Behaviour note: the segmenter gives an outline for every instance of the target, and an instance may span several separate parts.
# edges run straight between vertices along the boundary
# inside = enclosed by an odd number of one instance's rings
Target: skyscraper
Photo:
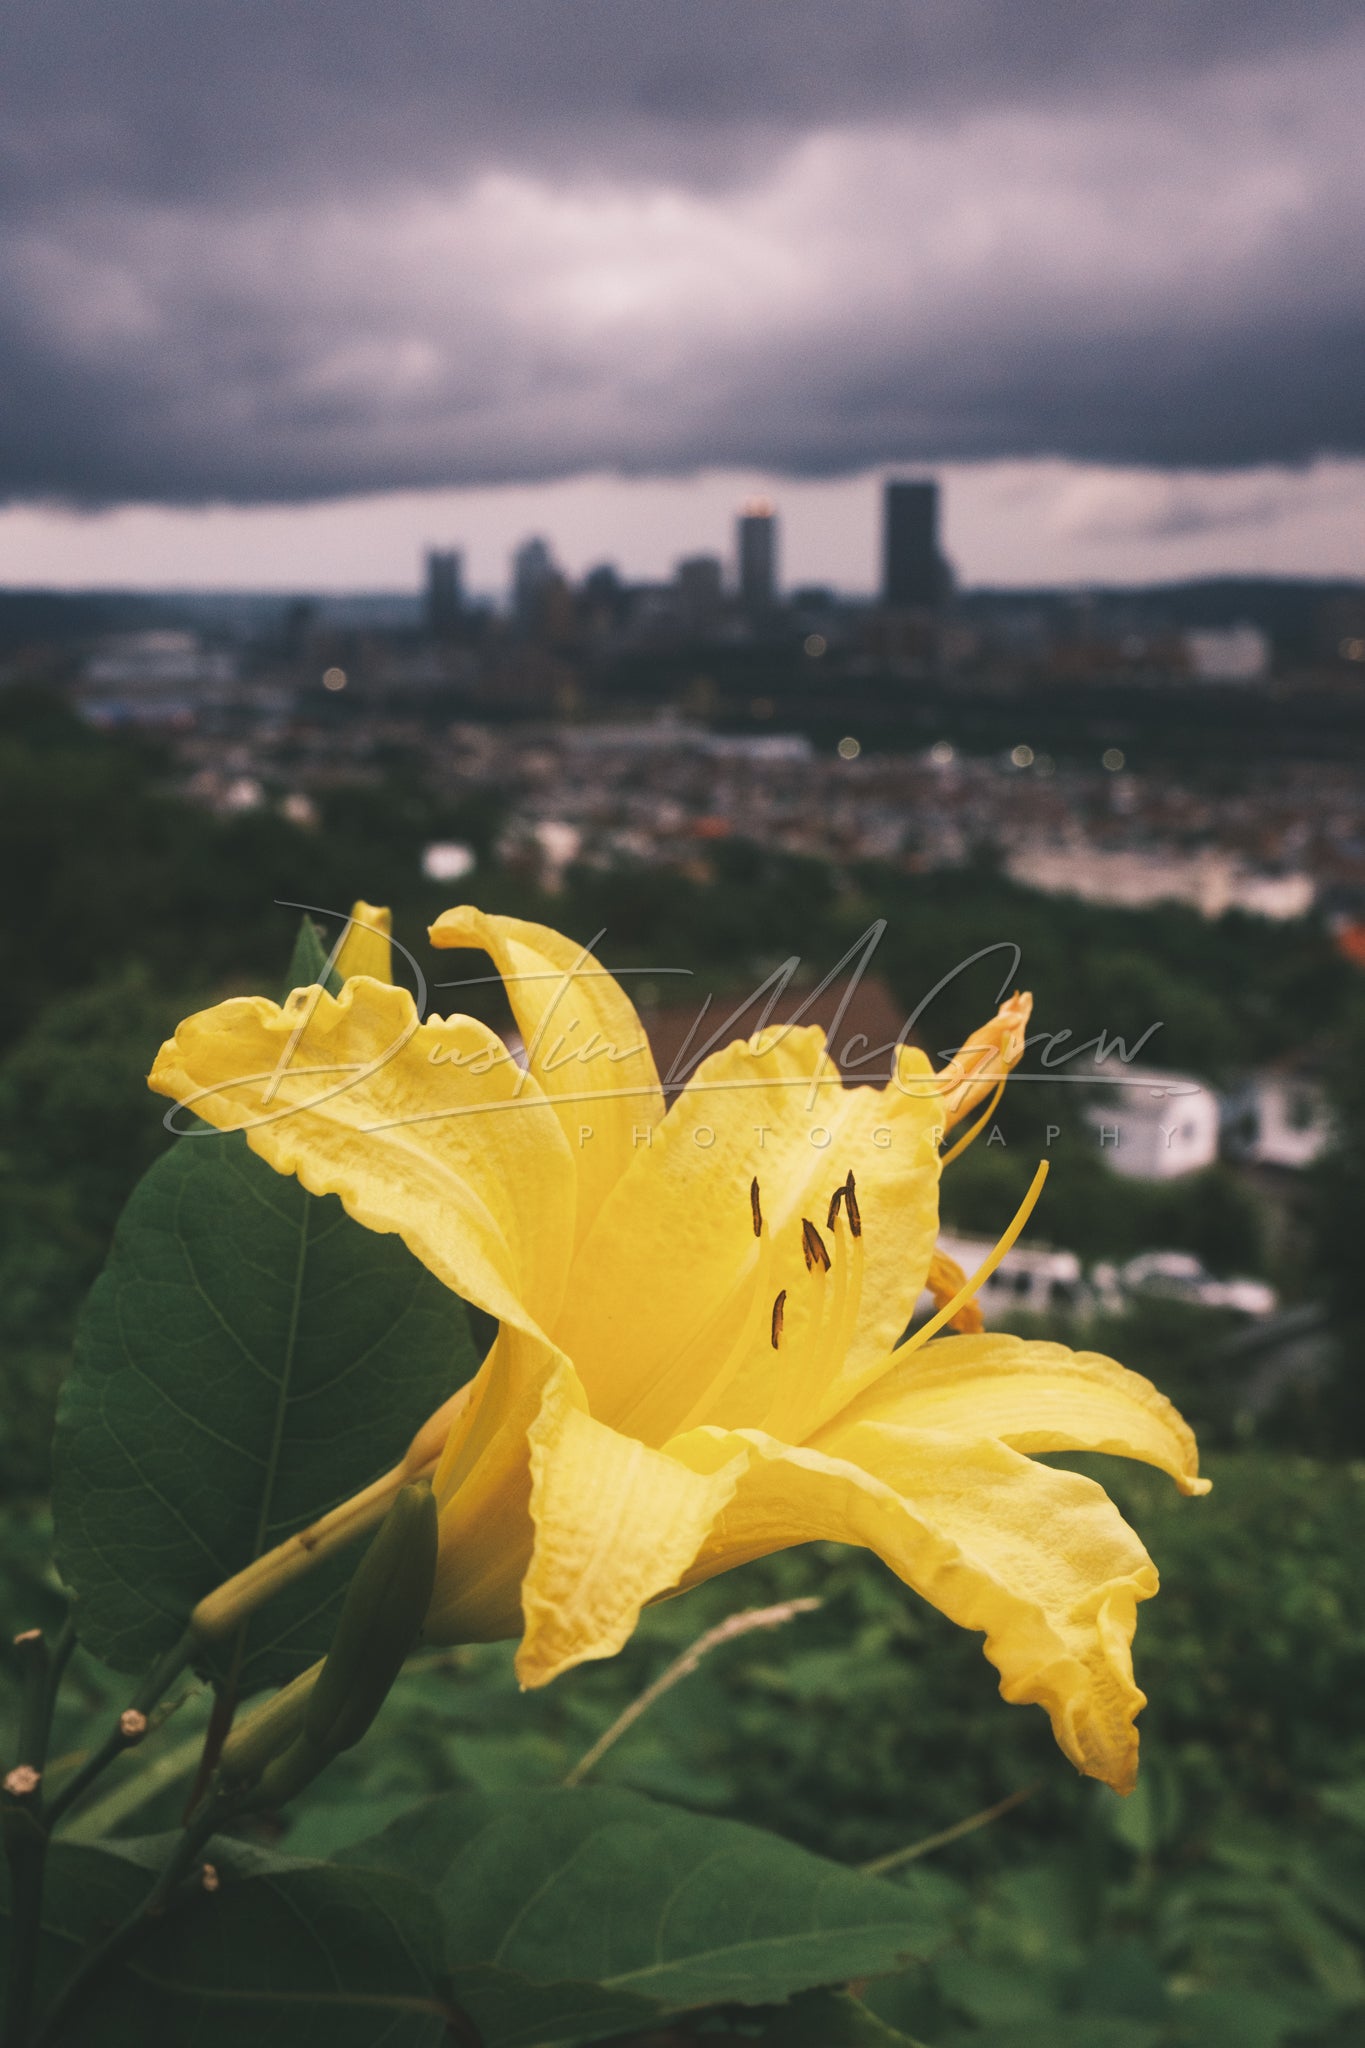
[[[938,534],[939,494],[937,482],[931,479],[889,480],[885,485],[883,539],[883,604],[892,609],[936,609],[942,602],[947,586],[947,566],[940,552]]]
[[[434,639],[445,639],[455,633],[460,623],[463,607],[462,578],[462,556],[457,550],[428,550],[426,558],[425,617],[427,633]]]
[[[775,602],[777,589],[777,522],[773,507],[766,498],[747,501],[738,520],[739,591],[742,603],[748,610],[761,611],[771,608]]]
[[[548,545],[541,537],[531,537],[515,550],[512,560],[512,596],[513,612],[517,622],[525,631],[538,625],[546,595],[557,574],[553,557]]]

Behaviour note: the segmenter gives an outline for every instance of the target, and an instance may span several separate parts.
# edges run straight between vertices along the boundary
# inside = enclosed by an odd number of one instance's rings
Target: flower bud
[[[438,1545],[438,1512],[429,1485],[409,1485],[400,1491],[350,1582],[327,1658],[284,1688],[232,1733],[224,1748],[220,1771],[226,1783],[255,1784],[254,1805],[279,1805],[307,1785],[337,1754],[359,1741],[374,1719],[420,1634],[433,1589]]]
[[[310,1742],[330,1757],[357,1743],[373,1720],[420,1635],[434,1585],[438,1545],[438,1511],[429,1485],[408,1485],[400,1491],[350,1583],[329,1652],[308,1701],[303,1731]]]
[[[256,1781],[269,1763],[293,1742],[301,1729],[308,1701],[321,1669],[320,1661],[292,1681],[231,1728],[220,1757],[220,1772],[225,1783],[246,1785]]]

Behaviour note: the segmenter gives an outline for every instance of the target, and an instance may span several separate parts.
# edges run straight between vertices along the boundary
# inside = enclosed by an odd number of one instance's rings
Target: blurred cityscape
[[[716,842],[735,834],[793,855],[887,861],[919,874],[991,858],[1027,886],[1130,906],[1178,900],[1213,918],[1232,908],[1283,919],[1320,907],[1354,953],[1365,947],[1365,584],[1235,579],[1138,591],[959,592],[939,541],[939,486],[925,477],[885,485],[880,593],[874,601],[780,583],[780,513],[766,501],[749,502],[737,517],[732,560],[702,552],[679,561],[670,582],[629,584],[607,563],[572,584],[540,537],[516,549],[504,606],[467,594],[458,549],[431,549],[420,591],[353,598],[0,594],[0,674],[57,683],[95,726],[154,728],[171,744],[185,793],[219,812],[273,805],[307,825],[321,792],[375,780],[402,757],[443,792],[496,791],[507,806],[500,855],[533,868],[550,887],[569,864],[660,863],[705,880]],[[429,858],[453,880],[461,854],[435,848]]]
[[[728,841],[798,860],[870,864],[910,877],[977,868],[1032,891],[1134,910],[1176,904],[1210,921],[1235,911],[1272,924],[1316,915],[1342,959],[1365,967],[1365,583],[1237,580],[1120,591],[959,592],[941,544],[938,483],[918,477],[885,484],[877,598],[781,585],[779,511],[761,499],[738,512],[730,560],[702,552],[679,561],[669,582],[630,584],[606,563],[573,584],[538,536],[516,549],[502,606],[467,593],[458,549],[432,548],[414,593],[318,599],[255,595],[0,595],[0,643],[6,680],[55,686],[90,727],[156,739],[177,795],[220,817],[271,811],[307,833],[344,792],[401,782],[449,813],[480,804],[498,822],[491,846],[436,836],[420,849],[425,879],[454,886],[483,859],[540,893],[558,894],[569,875],[661,868],[705,889]],[[1136,1094],[1108,1113],[1118,1173],[1156,1180],[1203,1169],[1220,1153],[1297,1170],[1328,1142],[1326,1117],[1312,1075],[1251,1074],[1175,1142]],[[659,1044],[682,1043],[688,1020],[647,1014]],[[898,1022],[874,975],[857,999]],[[1154,1283],[1197,1297],[1198,1277],[1156,1274]],[[1113,1295],[1112,1270],[1091,1293]]]

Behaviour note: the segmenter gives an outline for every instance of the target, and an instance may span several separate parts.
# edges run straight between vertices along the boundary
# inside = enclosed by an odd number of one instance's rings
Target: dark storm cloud
[[[1127,462],[1228,465],[1365,449],[1362,126],[1365,44],[1357,1],[1155,0],[1110,10],[1087,0],[669,0],[403,0],[388,10],[344,0],[197,7],[52,1],[8,9],[0,142],[0,487],[12,497],[289,499],[395,486],[744,463],[818,474],[889,460],[1050,453]]]

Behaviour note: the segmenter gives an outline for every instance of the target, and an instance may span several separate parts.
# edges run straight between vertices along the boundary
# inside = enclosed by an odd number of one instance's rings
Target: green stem
[[[1044,1781],[1037,1779],[987,1808],[981,1810],[950,1826],[880,1858],[867,1862],[860,1866],[864,1874],[884,1876],[1001,1818],[1031,1796]]]
[[[227,1680],[222,1686],[215,1685],[213,1704],[205,1733],[198,1767],[181,1817],[183,1825],[188,1823],[206,1795],[213,1780],[224,1744],[230,1733],[238,1701],[240,1677],[244,1657],[248,1623],[243,1621],[236,1632]]]
[[[90,1756],[82,1767],[68,1780],[47,1810],[48,1829],[53,1828],[111,1762],[141,1740],[146,1731],[147,1718],[191,1659],[197,1647],[194,1635],[188,1631],[150,1672],[101,1745]]]
[[[75,1631],[69,1616],[50,1651],[41,1630],[24,1631],[14,1642],[22,1671],[18,1760],[5,1779],[0,1827],[12,1877],[11,1964],[0,2040],[6,2048],[21,2048],[27,2036],[42,1925],[43,1891],[48,1833],[42,1786],[56,1700],[64,1670],[75,1643]]]
[[[99,1842],[168,1787],[190,1776],[203,1747],[203,1731],[198,1731],[155,1756],[87,1804],[63,1829],[63,1841],[90,1844]]]
[[[169,1860],[143,1902],[90,1953],[71,1976],[42,2021],[31,2048],[53,2048],[87,2002],[105,1973],[125,1960],[149,1936],[206,1844],[234,1808],[234,1800],[216,1799],[192,1825],[186,1828]]]

